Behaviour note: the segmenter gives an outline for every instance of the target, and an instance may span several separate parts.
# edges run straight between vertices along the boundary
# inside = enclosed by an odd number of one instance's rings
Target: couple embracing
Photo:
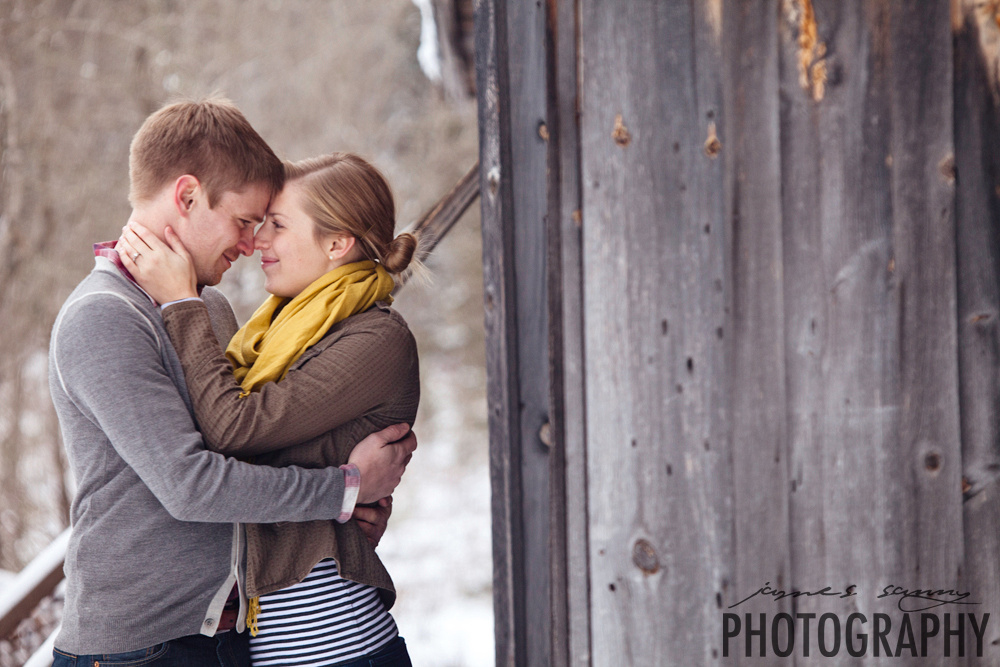
[[[395,209],[389,185],[374,167],[352,154],[333,154],[296,163],[282,163],[233,105],[221,99],[172,104],[151,115],[133,139],[130,152],[130,218],[119,241],[94,245],[96,266],[67,299],[53,327],[50,348],[50,387],[78,490],[71,509],[72,533],[65,564],[67,584],[63,624],[55,643],[55,666],[344,665],[411,665],[389,610],[395,596],[391,579],[373,549],[386,529],[393,492],[416,445],[411,427],[420,395],[415,342],[404,320],[390,308],[393,275],[408,267],[417,242],[410,234],[394,235]],[[214,288],[233,261],[259,249],[269,297],[241,329],[226,299]]]

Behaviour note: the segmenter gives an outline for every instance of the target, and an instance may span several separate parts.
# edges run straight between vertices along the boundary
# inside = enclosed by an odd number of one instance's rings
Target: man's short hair
[[[167,105],[148,117],[134,137],[130,149],[130,188],[129,199],[133,206],[154,198],[164,186],[187,173],[198,178],[208,197],[209,206],[213,208],[224,192],[241,190],[250,184],[262,184],[270,188],[272,196],[282,189],[284,178],[283,164],[232,102],[219,97],[196,102],[184,101]]]

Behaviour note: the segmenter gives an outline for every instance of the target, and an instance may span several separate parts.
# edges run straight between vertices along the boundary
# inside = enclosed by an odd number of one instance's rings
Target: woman
[[[254,238],[270,296],[234,337],[223,355],[213,334],[206,309],[197,296],[194,273],[183,246],[169,227],[165,234],[169,246],[139,226],[130,227],[123,236],[125,265],[144,289],[163,307],[164,322],[181,360],[199,425],[209,448],[232,456],[251,457],[259,464],[312,467],[347,464],[353,443],[381,428],[399,422],[413,423],[419,398],[416,344],[403,319],[389,307],[394,275],[409,266],[417,241],[411,234],[394,237],[395,209],[389,185],[374,167],[355,155],[340,153],[286,165],[286,183]],[[338,665],[377,655],[380,665],[410,665],[405,646],[388,611],[395,597],[392,580],[354,520],[345,523],[325,522],[247,525],[247,585],[251,603],[251,653],[254,665]]]

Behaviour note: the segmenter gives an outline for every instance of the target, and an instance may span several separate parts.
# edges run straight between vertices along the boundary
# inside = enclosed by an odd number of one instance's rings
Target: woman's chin
[[[265,281],[264,288],[265,291],[274,296],[281,298],[294,298],[295,294],[290,294],[288,289],[283,289],[280,284],[275,284],[271,281]]]

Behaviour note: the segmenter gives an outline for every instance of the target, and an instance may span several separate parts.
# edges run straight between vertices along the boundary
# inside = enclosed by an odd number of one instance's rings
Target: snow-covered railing
[[[11,634],[20,622],[29,615],[42,599],[51,594],[63,578],[63,565],[71,529],[66,529],[22,570],[0,593],[0,637],[5,637]]]
[[[23,667],[51,667],[53,663],[53,651],[56,637],[61,626],[57,626],[45,641],[30,657]]]

